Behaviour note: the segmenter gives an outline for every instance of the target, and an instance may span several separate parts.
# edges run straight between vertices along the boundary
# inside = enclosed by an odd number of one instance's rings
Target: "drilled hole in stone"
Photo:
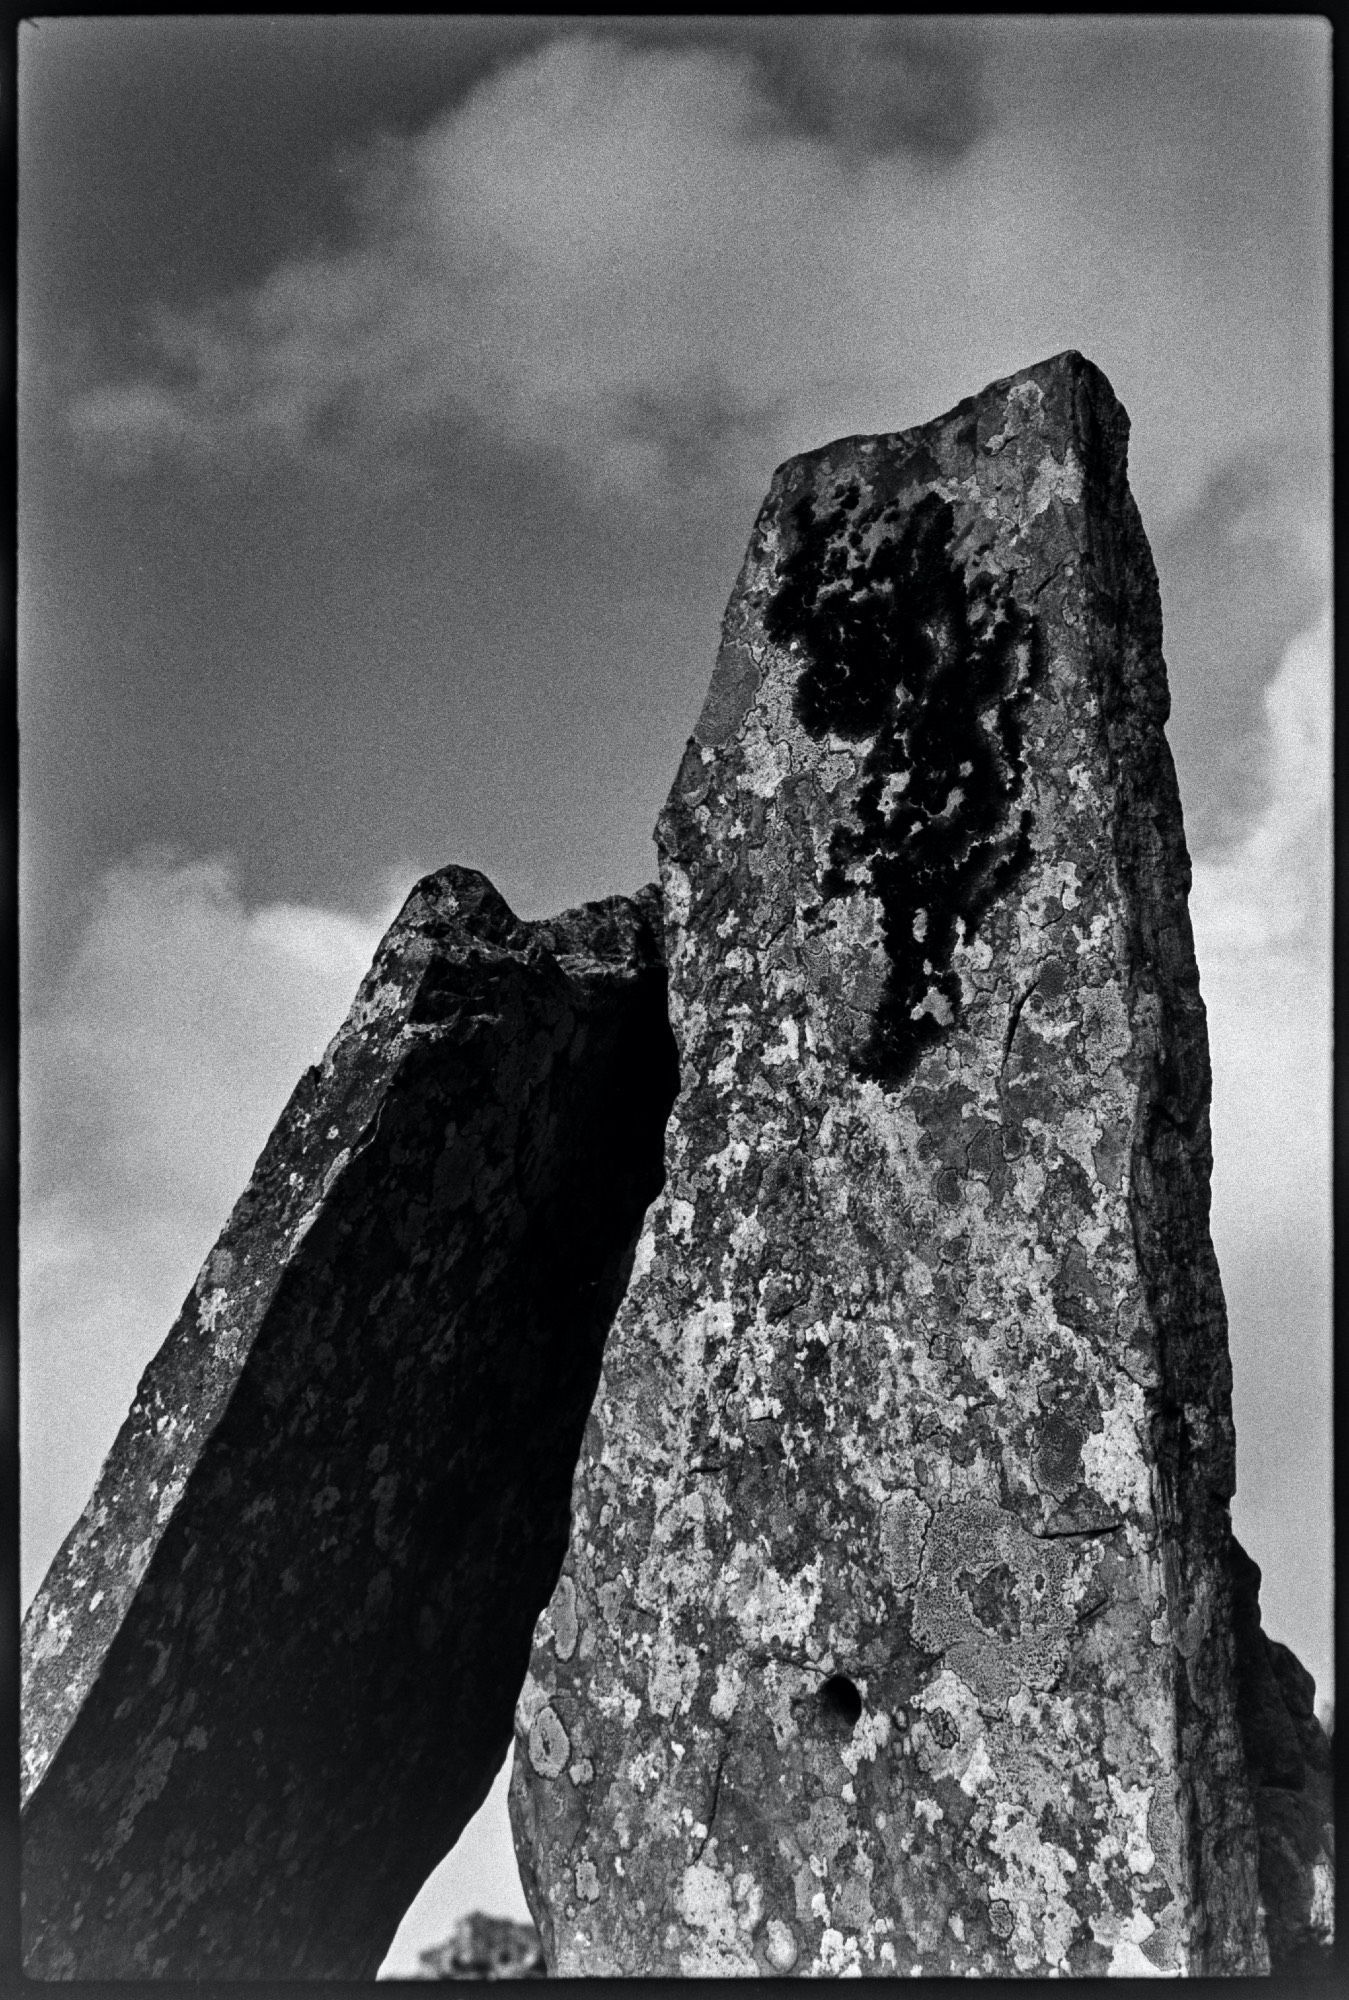
[[[851,1729],[860,1717],[863,1707],[861,1694],[851,1679],[844,1674],[835,1674],[826,1679],[819,1688],[818,1697],[821,1708],[827,1717],[841,1722]]]

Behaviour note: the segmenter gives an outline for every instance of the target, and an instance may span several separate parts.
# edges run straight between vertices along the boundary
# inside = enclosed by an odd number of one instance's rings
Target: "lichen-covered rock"
[[[577,1465],[571,1545],[519,1699],[511,1807],[525,1887],[556,1974],[1052,1974],[1264,1971],[1254,1821],[1235,1716],[1228,1553],[1233,1454],[1224,1308],[1208,1230],[1208,1053],[1186,904],[1189,873],[1171,758],[1156,576],[1126,478],[1127,419],[1098,370],[1069,353],[997,385],[921,430],[831,444],[778,472],[729,607],[714,682],[658,829],[681,1089],[667,1138],[667,1185],[645,1228]]]
[[[1334,1825],[1332,1747],[1315,1715],[1315,1682],[1290,1649],[1262,1632],[1259,1603],[1261,1572],[1235,1539],[1231,1542],[1238,1712],[1254,1799],[1259,1845],[1259,1884],[1265,1915],[1271,1973],[1287,1977],[1328,1972],[1334,1941]]]
[[[667,1019],[658,891],[590,906],[547,923],[520,923],[481,875],[452,867],[420,883],[382,943],[343,1028],[297,1088],[171,1334],[149,1367],[86,1510],[60,1551],[24,1625],[23,1930],[27,1972],[43,1979],[372,1977],[416,1891],[481,1803],[505,1752],[534,1620],[551,1591],[566,1542],[569,1483],[609,1321],[627,1277],[642,1215],[661,1182],[663,1126],[678,1078]]]

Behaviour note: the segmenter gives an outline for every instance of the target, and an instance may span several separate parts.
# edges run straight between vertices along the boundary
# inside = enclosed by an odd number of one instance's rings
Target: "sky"
[[[1317,17],[48,17],[20,29],[21,1428],[25,1599],[80,1510],[120,1421],[292,1086],[341,1020],[383,928],[418,875],[451,861],[481,867],[526,918],[653,879],[652,829],[711,675],[719,621],[774,466],[838,436],[920,424],[1000,376],[1074,346],[1103,368],[1132,418],[1131,477],[1159,571],[1173,706],[1170,727],[1194,867],[1192,909],[1214,1061],[1214,1235],[1228,1300],[1238,1434],[1237,1532],[1265,1571],[1264,1621],[1332,1692],[1330,1449],[1330,1025],[1329,28]],[[503,1783],[405,1920],[387,1967],[404,1970],[469,1907],[524,1914],[504,1819]]]

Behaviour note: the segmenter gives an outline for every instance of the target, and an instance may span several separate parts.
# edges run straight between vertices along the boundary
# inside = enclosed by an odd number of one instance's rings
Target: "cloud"
[[[1250,394],[1270,366],[1271,328],[1291,404],[1306,386],[1286,363],[1290,281],[1277,235],[1240,218],[1241,278],[1230,277],[1223,216],[1211,214],[1213,170],[1173,149],[1162,180],[1139,173],[1130,109],[1087,64],[1090,128],[1069,125],[1027,87],[992,120],[971,109],[950,149],[885,148],[880,105],[946,102],[935,78],[976,106],[978,53],[854,22],[841,42],[827,24],[807,22],[653,41],[629,24],[562,35],[495,68],[449,111],[417,134],[386,134],[347,175],[354,184],[348,241],[277,266],[262,283],[176,313],[152,313],[145,333],[152,364],[75,396],[71,421],[92,453],[164,451],[244,468],[276,455],[338,471],[419,462],[475,444],[548,458],[582,490],[647,498],[713,483],[759,491],[775,459],[847,431],[902,428],[994,377],[1071,344],[1136,374],[1169,477],[1156,482],[1167,495],[1193,489],[1226,430],[1280,425],[1279,396]],[[1236,140],[1224,127],[1209,134],[1215,158]],[[1035,47],[1026,45],[1017,72],[1025,84]]]
[[[162,1341],[291,1091],[344,1016],[397,899],[377,914],[356,915],[294,904],[246,907],[226,861],[186,862],[160,852],[111,868],[94,890],[88,918],[60,987],[22,1036],[21,1426],[24,1474],[23,1585],[29,1594],[85,1500],[144,1366]]]
[[[764,17],[672,17],[606,22],[606,27],[632,46],[701,47],[745,56],[781,127],[824,139],[852,158],[904,151],[917,156],[949,161],[961,155],[993,121],[994,105],[983,84],[984,59],[967,24],[936,19],[902,21],[893,17],[800,15]]]
[[[209,447],[209,437],[194,414],[189,400],[154,382],[142,381],[125,385],[107,384],[85,394],[75,408],[76,423],[86,444],[105,455],[118,471],[135,472],[147,467],[160,449],[178,446]]]
[[[1195,865],[1191,906],[1193,922],[1212,963],[1251,978],[1255,967],[1271,959],[1328,974],[1330,938],[1331,798],[1331,746],[1333,723],[1333,645],[1330,607],[1327,602],[1316,622],[1286,645],[1278,671],[1262,694],[1263,725],[1252,747],[1252,758],[1266,794],[1264,807],[1242,839]]]
[[[794,276],[779,263],[784,216],[809,232],[796,251],[817,266],[828,250],[830,181],[838,172],[825,145],[787,136],[747,57],[698,49],[632,50],[611,39],[561,39],[487,80],[447,117],[411,140],[386,139],[371,153],[356,197],[357,237],[345,250],[287,263],[259,286],[192,312],[152,316],[160,371],[135,382],[100,385],[77,400],[72,419],[85,444],[143,452],[150,445],[245,465],[260,451],[307,451],[329,461],[359,450],[396,451],[429,422],[487,430],[523,447],[550,449],[606,486],[637,491],[679,456],[691,430],[754,430],[778,397]],[[749,343],[761,361],[753,381],[739,359]]]
[[[1260,698],[1262,725],[1254,737],[1265,803],[1242,838],[1195,864],[1191,908],[1213,1059],[1213,1234],[1228,1303],[1238,1446],[1237,1531],[1266,1570],[1263,1603],[1267,1628],[1293,1645],[1326,1694],[1333,1683],[1330,1520],[1331,850],[1332,636],[1329,610],[1286,646],[1280,666]]]
[[[1264,700],[1293,638],[1307,629],[1328,592],[1329,464],[1322,452],[1295,452],[1286,447],[1224,458],[1212,471],[1194,505],[1181,515],[1156,545],[1173,700],[1168,734],[1180,773],[1190,851],[1203,856],[1232,845],[1265,804],[1271,768],[1265,749]]]

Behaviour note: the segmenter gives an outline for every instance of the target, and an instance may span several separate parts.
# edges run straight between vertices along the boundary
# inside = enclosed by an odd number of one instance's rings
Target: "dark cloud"
[[[47,333],[96,307],[107,338],[146,295],[187,305],[217,291],[223,269],[241,284],[257,280],[280,257],[340,239],[347,222],[348,166],[382,135],[411,135],[454,108],[487,78],[550,42],[583,32],[639,47],[742,53],[790,129],[834,141],[851,153],[903,148],[948,159],[972,145],[984,116],[969,36],[936,23],[814,16],[221,16],[54,19],[25,24],[20,40],[19,127],[25,310],[39,314]]]
[[[1156,550],[1164,614],[1164,646],[1170,672],[1172,707],[1168,735],[1179,770],[1190,850],[1199,855],[1227,845],[1241,836],[1266,801],[1264,697],[1292,640],[1316,620],[1326,589],[1313,551],[1326,540],[1326,508],[1315,465],[1243,455],[1223,461],[1210,476],[1193,508],[1182,515]]]
[[[982,85],[982,62],[974,43],[973,24],[886,16],[816,16],[591,18],[591,25],[649,45],[692,45],[737,52],[749,59],[759,83],[789,129],[833,143],[849,156],[882,155],[900,150],[945,163],[967,152],[989,126],[992,108]]]
[[[775,403],[750,410],[711,375],[703,381],[635,391],[623,397],[617,421],[624,437],[655,448],[676,492],[700,492],[708,482],[727,483],[727,463],[744,454],[746,448],[771,439],[781,411]]]
[[[469,414],[510,442],[563,455],[586,483],[633,493],[684,489],[717,477],[757,487],[783,449],[776,428],[859,428],[847,391],[884,374],[923,264],[938,296],[949,257],[950,214],[987,211],[980,184],[947,189],[947,224],[922,225],[928,174],[892,149],[895,133],[934,93],[913,89],[906,43],[875,22],[806,22],[689,29],[676,21],[554,34],[498,68],[454,108],[415,132],[344,144],[333,174],[345,182],[346,234],[274,263],[258,282],[238,284],[225,258],[216,295],[188,308],[168,297],[143,306],[141,344],[121,362],[67,369],[72,428],[90,462],[122,474],[153,471],[168,454],[241,472],[286,455],[323,460],[425,456],[430,425]],[[903,267],[900,295],[874,296]]]
[[[22,320],[40,346],[67,340],[70,322],[96,326],[105,349],[132,343],[145,299],[189,307],[218,292],[223,274],[239,285],[258,281],[280,258],[345,238],[352,165],[382,135],[415,132],[469,93],[483,77],[558,32],[554,17],[371,16],[205,16],[48,19],[23,24],[18,76]]]

